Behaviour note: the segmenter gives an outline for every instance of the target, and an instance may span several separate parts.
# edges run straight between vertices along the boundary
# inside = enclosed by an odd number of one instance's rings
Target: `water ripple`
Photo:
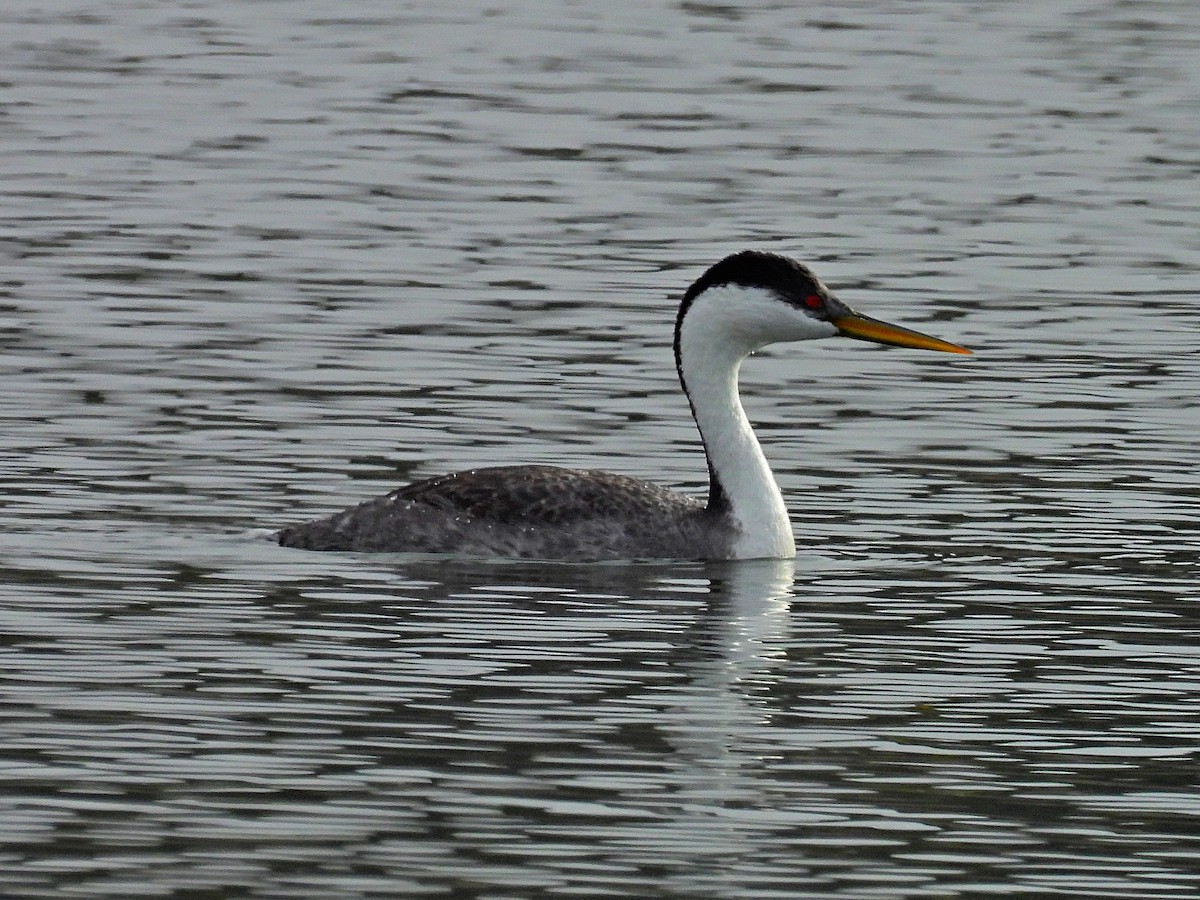
[[[3,156],[0,438],[5,524],[0,572],[0,863],[13,896],[485,897],[1194,897],[1200,889],[1194,784],[1200,663],[1196,652],[1195,309],[1197,11],[1177,3],[945,7],[635,5],[559,10],[514,1],[442,10],[205,2],[190,8],[7,9],[0,13]],[[853,344],[774,348],[746,364],[743,389],[792,511],[802,556],[792,564],[571,566],[295,554],[260,538],[266,530],[438,472],[519,460],[611,468],[698,490],[706,472],[668,354],[674,298],[704,265],[743,245],[786,251],[811,261],[849,303],[976,348],[975,358],[951,361]]]

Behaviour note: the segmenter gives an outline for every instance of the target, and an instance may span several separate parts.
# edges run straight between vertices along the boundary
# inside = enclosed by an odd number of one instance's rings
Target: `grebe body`
[[[758,348],[774,343],[843,336],[885,344],[965,354],[966,348],[858,314],[843,303],[805,266],[781,255],[745,250],[713,265],[684,293],[675,322],[674,351],[677,371],[702,439],[709,470],[709,496],[703,500],[628,476],[539,465],[482,468],[420,481],[322,519],[286,527],[276,534],[280,545],[313,550],[444,553],[576,561],[645,558],[706,559],[789,558],[797,552],[787,510],[765,456],[745,414],[738,393],[738,374],[742,361]]]

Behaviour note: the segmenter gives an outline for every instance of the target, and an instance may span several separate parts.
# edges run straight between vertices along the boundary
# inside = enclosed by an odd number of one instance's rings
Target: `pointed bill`
[[[940,339],[852,312],[835,317],[830,321],[845,336],[857,339],[890,345],[962,354],[972,354],[971,350]]]

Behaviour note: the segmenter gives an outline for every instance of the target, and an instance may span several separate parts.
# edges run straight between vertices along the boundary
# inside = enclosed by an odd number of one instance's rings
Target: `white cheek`
[[[763,344],[830,337],[837,335],[837,329],[827,321],[817,319],[796,308],[774,300],[769,310],[764,310],[763,326],[761,332],[764,339]]]
[[[695,299],[685,318],[681,334],[689,361],[694,365],[723,365],[742,358],[769,344],[829,337],[839,333],[829,322],[812,318],[806,312],[780,300],[764,289],[727,285],[709,289]]]

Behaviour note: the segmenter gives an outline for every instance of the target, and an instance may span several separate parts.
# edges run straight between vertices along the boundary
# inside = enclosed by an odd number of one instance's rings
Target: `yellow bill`
[[[831,319],[832,324],[844,335],[852,338],[884,344],[913,348],[962,354],[972,354],[971,350],[946,341],[905,328],[851,312]]]

